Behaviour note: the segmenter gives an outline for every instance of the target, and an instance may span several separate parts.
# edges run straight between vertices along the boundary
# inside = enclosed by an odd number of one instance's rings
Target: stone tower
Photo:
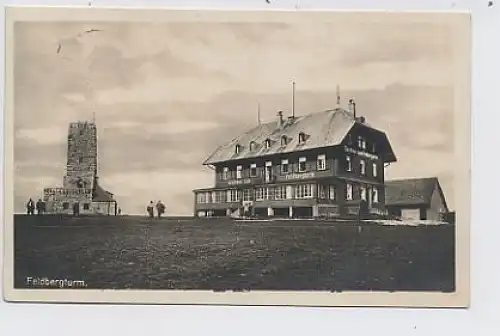
[[[98,178],[97,129],[95,122],[80,121],[71,123],[70,122],[68,134],[66,172],[63,178],[63,187],[44,188],[44,192],[43,199],[47,206],[47,212],[52,213],[69,213],[73,212],[74,206],[78,206],[79,212],[83,214],[117,214],[117,204],[112,193],[104,189],[99,185]]]
[[[87,122],[74,122],[69,125],[68,139],[67,158],[66,175],[63,181],[63,187],[69,189],[77,188],[90,189],[94,189],[94,185],[97,177],[97,133],[95,123]]]

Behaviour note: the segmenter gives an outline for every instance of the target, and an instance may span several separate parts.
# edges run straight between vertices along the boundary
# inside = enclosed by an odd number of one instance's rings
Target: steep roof
[[[96,180],[92,196],[92,201],[95,202],[115,202],[114,195],[101,187]]]
[[[359,124],[369,129],[384,138],[389,153],[387,161],[395,161],[395,156],[385,134],[366,125],[356,121],[351,113],[341,108],[330,110],[297,117],[294,119],[288,118],[284,118],[284,126],[279,129],[277,121],[262,124],[235,138],[229,142],[219,147],[205,160],[204,164],[211,164],[233,160],[251,158],[282,153],[286,153],[317,148],[335,146],[341,144],[344,139],[354,125]],[[299,133],[304,133],[307,140],[303,143],[299,143]],[[267,138],[271,140],[271,145],[268,149],[264,144]],[[281,138],[286,135],[287,141],[286,145],[281,145]],[[250,143],[254,142],[255,148],[250,151]],[[241,146],[238,154],[235,149],[236,145]]]
[[[446,204],[444,196],[437,177],[430,177],[426,178],[413,178],[407,179],[389,180],[385,182],[385,200],[386,206],[405,205],[429,205],[434,191],[437,187],[440,193],[446,206]]]

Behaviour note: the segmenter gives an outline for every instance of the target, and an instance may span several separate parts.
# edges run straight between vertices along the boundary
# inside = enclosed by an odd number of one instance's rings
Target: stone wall
[[[95,123],[79,122],[76,123],[71,123],[69,128],[68,137],[67,164],[66,175],[63,181],[64,188],[76,188],[80,187],[92,189],[97,173],[97,133]]]

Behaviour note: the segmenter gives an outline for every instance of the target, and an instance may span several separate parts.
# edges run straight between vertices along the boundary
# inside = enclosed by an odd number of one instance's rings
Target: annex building
[[[57,187],[45,188],[43,192],[43,200],[46,205],[46,209],[47,213],[74,213],[75,203],[81,214],[99,214],[104,215],[117,214],[117,204],[113,194],[105,190],[99,185],[98,176],[97,127],[94,122],[79,121],[69,124],[68,139],[66,173],[63,179],[62,187]]]
[[[259,125],[216,149],[203,163],[214,170],[215,178],[215,187],[195,190],[195,215],[199,217],[212,216],[230,216],[327,217],[358,214],[362,205],[361,211],[380,214],[385,213],[384,165],[396,161],[396,156],[385,133],[368,125],[363,117],[356,117],[355,102],[350,99],[348,110],[341,108],[339,102],[336,109],[295,117],[284,117],[280,111],[275,121]]]
[[[390,215],[404,219],[417,220],[433,220],[437,221],[446,220],[449,213],[448,206],[441,186],[437,177],[428,177],[424,178],[413,178],[392,180],[386,182],[386,206],[387,210]]]

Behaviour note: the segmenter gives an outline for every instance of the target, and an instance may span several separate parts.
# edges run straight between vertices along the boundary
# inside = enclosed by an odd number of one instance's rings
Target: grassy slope
[[[90,288],[214,289],[323,290],[438,290],[451,291],[454,287],[454,243],[453,226],[422,227],[397,227],[373,225],[317,223],[313,221],[273,222],[236,222],[229,220],[153,220],[137,217],[89,217],[62,219],[53,215],[41,218],[17,216],[16,221],[16,257],[15,283],[22,288],[25,276],[86,280]]]

